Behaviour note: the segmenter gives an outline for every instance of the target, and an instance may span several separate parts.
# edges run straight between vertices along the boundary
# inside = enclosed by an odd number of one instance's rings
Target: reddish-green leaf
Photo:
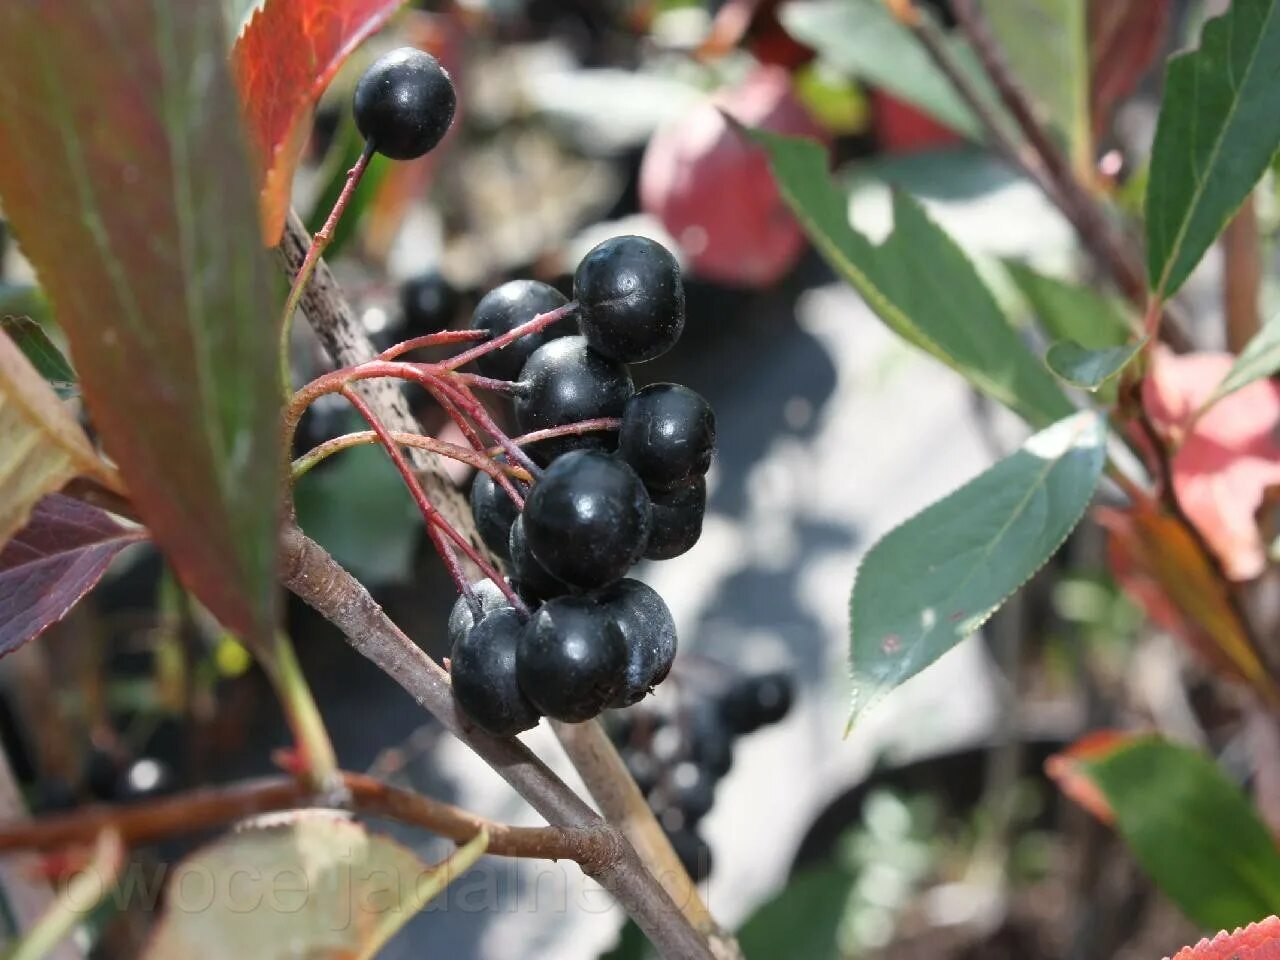
[[[97,428],[124,475],[134,505],[187,584],[228,628],[247,634],[269,631],[275,621],[274,550],[279,496],[275,327],[280,305],[268,253],[261,248],[248,155],[240,140],[238,103],[225,60],[222,11],[218,3],[125,0],[44,0],[0,5],[0,201],[55,308]]]
[[[0,657],[35,637],[64,616],[98,582],[115,556],[127,547],[146,538],[143,530],[123,528],[102,510],[58,493],[44,497],[35,507],[26,526],[0,550]]]
[[[1212,939],[1207,938],[1193,946],[1189,946],[1179,951],[1171,960],[1280,960],[1280,919],[1272,916],[1231,933],[1222,932]]]
[[[314,106],[343,62],[364,39],[380,28],[405,0],[269,0],[254,14],[232,50],[232,67],[240,92],[250,138],[256,152],[262,184],[260,199],[263,236],[266,243],[273,246],[280,238],[288,208],[293,175],[309,131]]]

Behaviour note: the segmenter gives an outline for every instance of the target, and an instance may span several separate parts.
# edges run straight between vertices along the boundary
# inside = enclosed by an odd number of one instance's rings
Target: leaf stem
[[[366,170],[374,152],[373,143],[366,142],[365,147],[356,163],[348,172],[345,184],[320,231],[313,237],[304,260],[294,277],[281,319],[279,353],[281,383],[287,400],[291,394],[291,380],[290,351],[292,318],[296,312],[303,293],[324,251],[330,243],[339,220]]]
[[[495,462],[491,457],[478,454],[472,449],[424,435],[402,433],[392,431],[391,435],[397,444],[424,450],[462,462],[488,473],[497,479],[497,474],[503,474],[526,483],[531,482],[531,477],[523,468]],[[295,482],[325,459],[339,452],[358,446],[379,443],[377,434],[372,431],[361,431],[332,438],[318,445],[294,460],[291,469],[291,480]]]
[[[442,363],[441,368],[445,370],[455,370],[478,357],[499,349],[523,337],[540,331],[575,312],[578,304],[572,301],[550,311],[536,316],[530,320],[513,328],[505,333],[457,355]]]
[[[259,658],[274,687],[294,736],[308,784],[315,791],[329,793],[339,786],[336,754],[315,700],[299,664],[291,641],[285,632],[277,631],[273,643]]]

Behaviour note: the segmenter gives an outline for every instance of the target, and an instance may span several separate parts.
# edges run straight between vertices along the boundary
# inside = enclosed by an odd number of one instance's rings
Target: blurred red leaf
[[[310,122],[315,105],[344,61],[364,39],[380,29],[405,0],[268,0],[251,18],[230,54],[232,69],[240,94],[249,135],[257,157],[262,184],[260,198],[263,239],[269,247],[279,242],[289,205],[293,176],[310,131]]]
[[[1168,960],[1280,960],[1280,919],[1273,916],[1232,933],[1222,932],[1212,939],[1207,938],[1192,946],[1185,947]]]
[[[1152,621],[1182,639],[1220,673],[1251,686],[1273,702],[1278,694],[1262,660],[1252,645],[1222,582],[1198,543],[1178,519],[1161,513],[1148,505],[1139,504],[1127,510],[1104,508],[1095,511],[1096,520],[1109,532],[1108,554],[1112,572],[1130,597],[1141,606]]]
[[[1112,825],[1115,818],[1109,802],[1092,778],[1081,768],[1084,763],[1101,758],[1136,739],[1140,734],[1111,730],[1101,730],[1084,735],[1068,748],[1047,758],[1044,765],[1045,773],[1065,795],[1105,824]]]
[[[123,528],[102,510],[61,494],[51,494],[38,501],[26,525],[0,551],[0,656],[8,654],[62,618],[99,581],[113,559],[125,548],[146,538],[144,530]]]
[[[1112,113],[1119,102],[1133,92],[1163,45],[1171,9],[1170,0],[1145,0],[1139,3],[1118,3],[1113,0],[1092,0],[1088,9],[1088,37],[1091,75],[1090,109],[1095,137],[1101,137],[1109,125]]]
[[[119,466],[136,510],[185,583],[228,628],[251,637],[274,629],[277,595],[274,573],[280,470],[275,330],[281,302],[269,253],[262,248],[238,106],[225,58],[223,14],[220,3],[44,0],[0,5],[0,203],[51,301],[68,341],[88,406],[107,451]]]
[[[1195,353],[1178,356],[1164,350],[1158,352],[1143,385],[1143,403],[1149,417],[1175,450],[1171,461],[1174,490],[1181,508],[1203,536],[1221,562],[1227,576],[1234,580],[1249,580],[1264,572],[1267,552],[1256,519],[1267,489],[1280,484],[1280,382],[1262,378],[1222,399],[1197,419],[1198,413],[1230,369],[1235,358],[1228,354]]]
[[[726,120],[726,113],[744,126],[822,139],[824,134],[792,93],[790,74],[780,67],[758,67],[739,85],[724,90],[657,132],[646,147],[640,173],[640,196],[643,209],[657,217],[687,255],[695,272],[711,280],[757,288],[775,283],[796,262],[805,245],[804,233],[782,198],[763,151]]]

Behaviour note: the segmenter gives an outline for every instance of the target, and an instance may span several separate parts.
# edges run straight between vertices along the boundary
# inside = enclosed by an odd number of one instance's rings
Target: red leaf
[[[1221,932],[1211,940],[1206,938],[1196,945],[1183,948],[1173,957],[1165,960],[1280,960],[1280,919],[1273,916],[1232,933]]]
[[[38,501],[27,524],[0,551],[0,657],[11,652],[62,618],[98,582],[114,558],[125,548],[146,538],[144,531],[124,529],[102,510],[61,494],[51,494]]]
[[[1087,734],[1067,749],[1048,758],[1044,766],[1046,775],[1053,780],[1064,794],[1106,825],[1114,823],[1114,813],[1102,792],[1082,768],[1082,763],[1099,759],[1133,741],[1141,735],[1113,730],[1102,730]]]
[[[1280,384],[1271,379],[1261,379],[1222,399],[1196,420],[1195,416],[1230,369],[1235,358],[1228,354],[1196,353],[1177,356],[1163,350],[1158,353],[1143,386],[1143,403],[1154,424],[1177,450],[1172,459],[1174,491],[1180,505],[1218,557],[1228,578],[1245,581],[1261,574],[1266,566],[1266,550],[1256,519],[1267,489],[1280,484]]]
[[[280,472],[276,327],[281,301],[270,256],[262,247],[236,95],[226,66],[222,3],[43,0],[0,5],[0,202],[67,335],[91,415],[143,521],[184,582],[227,628],[250,637],[274,630],[277,596],[274,574]]]
[[[1114,0],[1091,0],[1088,11],[1088,35],[1091,77],[1091,98],[1090,107],[1095,137],[1100,138],[1107,128],[1116,105],[1131,93],[1148,70],[1163,44],[1171,9],[1170,0],[1147,0],[1137,3],[1119,3]]]
[[[770,170],[765,152],[728,124],[725,113],[746,126],[822,139],[823,133],[792,93],[790,75],[781,67],[757,67],[741,85],[721,91],[657,133],[646,146],[639,183],[642,209],[658,217],[682,248],[699,275],[722,282],[757,288],[773,284],[793,266],[806,245],[804,234],[782,198]]]
[[[293,176],[308,135],[314,106],[339,68],[362,41],[382,27],[405,0],[269,0],[251,18],[232,50],[231,65],[240,94],[250,138],[256,152],[262,184],[260,198],[263,238],[268,247],[279,242],[289,205]]]

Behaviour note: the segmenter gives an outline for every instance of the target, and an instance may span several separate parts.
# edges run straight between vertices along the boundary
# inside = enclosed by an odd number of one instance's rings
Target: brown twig
[[[1250,194],[1222,234],[1222,244],[1224,271],[1223,303],[1226,329],[1226,346],[1232,353],[1239,353],[1260,329],[1259,297],[1262,279],[1262,268],[1259,239],[1259,231],[1254,196]]]
[[[200,789],[165,798],[122,805],[93,805],[31,821],[0,823],[0,851],[31,850],[47,851],[92,843],[103,830],[114,829],[128,845],[136,845],[215,828],[260,813],[292,809],[315,801],[314,791],[298,778],[277,776]],[[490,837],[486,853],[499,856],[571,860],[593,868],[616,859],[621,845],[616,832],[608,828],[519,827],[495,823],[460,808],[395,786],[366,775],[342,771],[338,774],[349,798],[347,806],[355,812],[397,820],[464,844],[485,829]]]

